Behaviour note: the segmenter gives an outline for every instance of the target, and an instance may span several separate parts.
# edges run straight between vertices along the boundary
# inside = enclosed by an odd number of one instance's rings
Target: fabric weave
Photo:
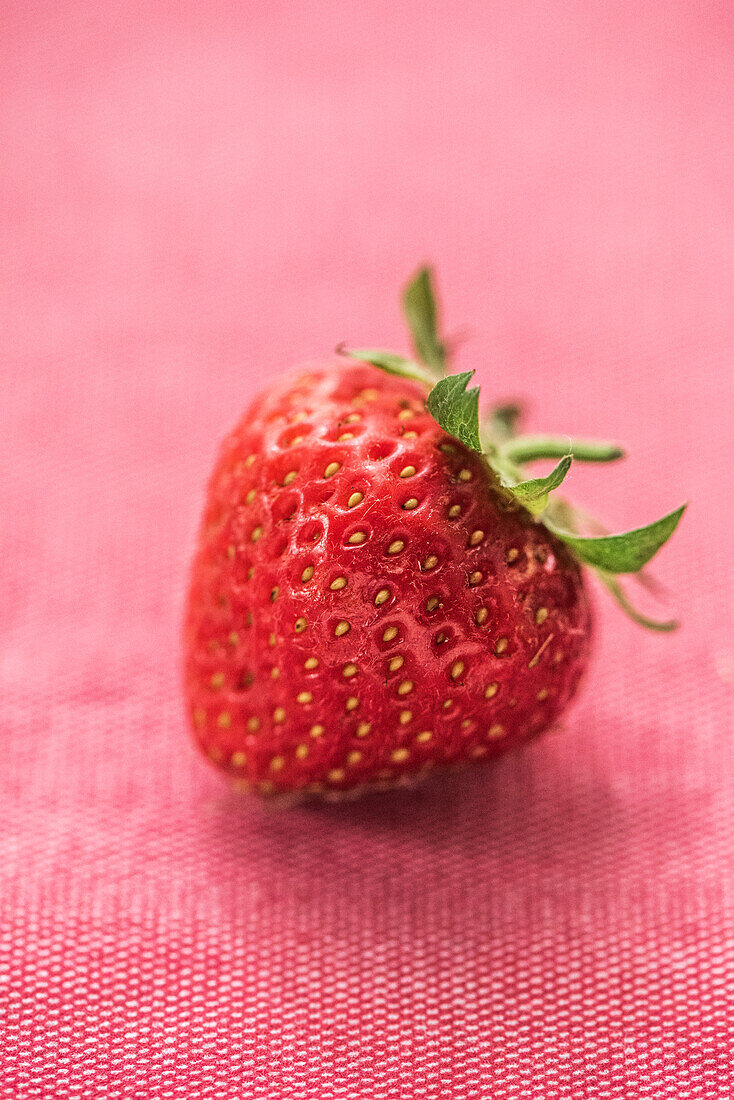
[[[0,367],[0,693],[0,1097],[125,1100],[341,1099],[724,1100],[733,1090],[734,876],[731,410],[734,405],[734,14],[729,3],[413,3],[110,2],[37,4],[8,0],[2,5]],[[691,509],[657,566],[686,625],[673,637],[646,636],[600,598],[596,652],[583,694],[561,730],[497,765],[354,803],[278,811],[232,793],[190,747],[181,703],[179,634],[184,583],[205,482],[219,439],[272,374],[348,339],[354,345],[406,348],[395,300],[402,281],[425,258],[436,262],[449,332],[466,332],[456,363],[475,368],[487,398],[528,397],[530,427],[620,438],[631,450],[624,467],[571,471],[568,491],[618,528],[651,519],[690,497]]]

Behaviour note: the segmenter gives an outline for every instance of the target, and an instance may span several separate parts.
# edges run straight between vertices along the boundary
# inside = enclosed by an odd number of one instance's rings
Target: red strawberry
[[[580,538],[577,515],[565,504],[547,499],[568,471],[570,455],[547,478],[522,479],[520,464],[536,457],[558,457],[558,441],[514,436],[514,409],[499,409],[489,423],[488,457],[480,454],[476,391],[465,390],[470,374],[439,379],[428,399],[420,379],[441,372],[445,356],[437,337],[428,273],[423,271],[407,290],[406,304],[423,365],[380,352],[353,353],[380,366],[334,361],[309,367],[259,397],[225,441],[211,481],[191,582],[186,623],[185,689],[196,739],[209,758],[245,785],[262,793],[337,791],[397,778],[462,759],[486,759],[544,730],[561,714],[577,688],[589,652],[590,610],[579,561],[592,562],[619,600],[625,598],[611,574],[639,568],[672,532],[682,510],[638,532],[603,538]],[[582,443],[574,448],[577,459],[619,457],[615,448]]]

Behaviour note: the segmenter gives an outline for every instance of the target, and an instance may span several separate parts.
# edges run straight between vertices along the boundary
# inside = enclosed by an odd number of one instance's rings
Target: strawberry
[[[263,794],[336,792],[393,781],[460,760],[485,760],[546,730],[561,715],[577,689],[590,652],[591,612],[582,564],[590,565],[624,608],[644,625],[665,630],[676,624],[652,622],[635,612],[615,575],[639,571],[673,532],[684,509],[626,535],[586,534],[583,516],[555,495],[573,460],[606,461],[622,456],[619,447],[517,434],[519,409],[499,406],[480,426],[477,389],[468,389],[471,373],[446,375],[447,353],[438,336],[430,273],[423,268],[409,285],[404,296],[416,354],[412,360],[383,351],[361,350],[306,367],[260,395],[224,442],[209,487],[188,596],[185,636],[185,694],[196,740],[208,757],[243,786]],[[559,459],[550,474],[526,479],[523,466],[537,459]]]

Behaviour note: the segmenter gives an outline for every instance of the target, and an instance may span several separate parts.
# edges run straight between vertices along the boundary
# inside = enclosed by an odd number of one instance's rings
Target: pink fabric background
[[[734,11],[730,3],[343,3],[5,3],[1,7],[0,123],[1,189],[0,673],[2,741],[0,826],[0,1095],[10,1097],[236,1100],[251,1098],[728,1098],[734,1085],[734,812],[731,463],[734,456]],[[218,439],[259,384],[295,360],[330,350],[338,340],[405,346],[395,298],[402,279],[425,257],[439,266],[448,328],[470,330],[460,364],[476,367],[488,396],[529,395],[533,426],[618,437],[632,448],[626,467],[574,474],[575,495],[619,526],[650,519],[689,497],[693,506],[657,570],[675,590],[686,627],[672,639],[645,635],[604,604],[593,672],[564,730],[512,759],[423,788],[348,805],[278,812],[234,795],[194,754],[185,732],[177,680],[181,591],[205,479]]]

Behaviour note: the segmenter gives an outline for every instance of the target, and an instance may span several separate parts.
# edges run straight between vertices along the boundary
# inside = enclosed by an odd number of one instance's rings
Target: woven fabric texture
[[[734,806],[731,462],[734,457],[734,10],[729,2],[446,2],[88,2],[2,3],[0,250],[0,741],[0,1097],[129,1100],[471,1100],[725,1100],[734,1090]],[[619,528],[651,519],[690,497],[690,512],[657,567],[686,625],[673,637],[646,636],[598,597],[598,640],[584,692],[558,732],[497,764],[351,804],[277,810],[233,793],[192,749],[181,708],[179,631],[185,576],[206,477],[220,437],[272,374],[340,342],[406,347],[396,302],[401,281],[425,258],[437,264],[448,331],[466,333],[457,363],[474,368],[488,398],[528,397],[530,426],[623,439],[631,451],[625,466],[572,472],[573,495]]]

